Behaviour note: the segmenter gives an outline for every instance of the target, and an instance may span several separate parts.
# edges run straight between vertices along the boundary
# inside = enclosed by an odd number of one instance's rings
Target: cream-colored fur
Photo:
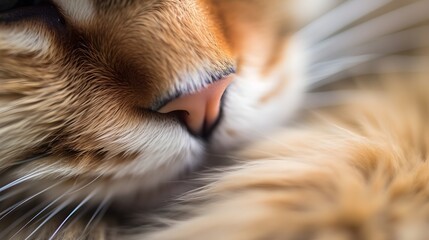
[[[428,74],[421,76],[391,76],[376,90],[367,87],[349,104],[336,110],[317,114],[316,122],[292,129],[287,129],[257,144],[252,145],[237,155],[238,165],[208,175],[205,186],[182,198],[182,205],[172,206],[170,216],[163,220],[165,226],[142,239],[168,240],[213,239],[255,240],[260,239],[306,239],[329,240],[363,239],[380,240],[398,239],[417,240],[427,239],[429,210],[428,193],[429,167],[428,163],[429,131],[427,124],[429,105],[428,91],[429,87]]]
[[[174,1],[170,0],[152,1],[98,1],[94,0],[66,1],[53,1],[54,16],[47,14],[47,19],[37,17],[0,22],[0,78],[2,82],[0,89],[0,166],[5,173],[3,177],[5,183],[40,171],[44,173],[29,177],[37,189],[50,186],[50,181],[62,180],[73,183],[77,177],[84,185],[96,179],[95,183],[80,191],[77,200],[82,200],[88,192],[99,191],[94,198],[97,202],[109,195],[120,199],[127,190],[132,196],[136,192],[156,190],[160,186],[201,164],[206,157],[205,150],[210,149],[215,153],[224,152],[259,136],[245,134],[255,127],[263,131],[286,121],[296,108],[303,92],[304,81],[302,76],[304,60],[297,45],[282,43],[282,51],[278,60],[270,63],[271,69],[263,82],[261,76],[247,74],[237,68],[250,68],[247,63],[237,63],[237,59],[248,61],[242,50],[233,44],[244,44],[245,36],[232,38],[227,34],[235,32],[235,19],[229,19],[212,1],[198,0]],[[236,71],[236,80],[224,98],[224,114],[212,138],[205,140],[192,136],[176,118],[155,112],[168,98],[201,90],[211,82],[218,80]],[[275,100],[261,102],[261,98],[270,93],[275,87],[278,92]],[[284,101],[290,103],[286,111],[276,113],[273,109],[281,106]],[[10,172],[10,167],[34,157],[38,160],[19,165]],[[271,46],[263,39],[275,37],[271,34],[261,38],[260,46]],[[67,183],[54,189],[59,192],[68,187]],[[249,11],[255,11],[256,6],[249,5]],[[278,123],[271,122],[274,113]],[[295,60],[285,63],[286,57]],[[292,30],[293,26],[285,25],[286,29]],[[259,119],[255,123],[246,119]],[[222,6],[227,7],[231,4],[226,2]],[[55,193],[47,196],[59,197]],[[280,30],[273,26],[273,32]]]
[[[407,176],[422,168],[416,163],[425,157],[426,135],[423,122],[427,100],[424,93],[427,86],[424,80],[404,85],[402,81],[383,85],[388,91],[371,99],[359,94],[361,103],[326,115],[332,119],[313,118],[316,123],[284,131],[278,138],[272,134],[286,124],[301,106],[304,90],[335,78],[334,73],[353,69],[361,60],[372,61],[386,55],[416,48],[424,31],[398,32],[419,24],[425,26],[427,1],[411,0],[388,5],[387,1],[363,6],[354,1],[346,3],[342,9],[353,8],[357,12],[348,19],[334,19],[336,29],[323,31],[316,24],[300,29],[323,8],[312,1],[206,0],[78,0],[74,1],[52,0],[52,6],[36,16],[9,20],[7,14],[0,15],[0,239],[216,239],[318,239],[328,239],[349,234],[361,234],[362,238],[381,239],[387,231],[370,228],[379,225],[392,230],[394,225],[387,217],[394,213],[399,222],[392,235],[411,237],[408,226],[420,229],[420,217],[401,207],[422,207],[425,201],[404,205],[398,204],[383,191],[397,188],[394,182],[396,174]],[[190,134],[176,117],[156,112],[160,107],[173,97],[199,91],[232,72],[235,78],[223,99],[223,115],[210,138],[202,139]],[[185,176],[202,165],[219,167],[221,173],[209,174],[203,188],[185,196],[185,203],[173,208],[164,206],[179,194],[193,188],[193,175]],[[150,228],[158,221],[151,218],[153,206],[172,215],[155,215],[170,223],[160,228]],[[350,39],[350,32],[361,27],[362,38]],[[366,196],[375,196],[367,209],[362,203]],[[402,24],[388,24],[399,17],[407,16]],[[381,20],[360,24],[379,15]],[[406,188],[415,182],[411,180],[402,184]],[[334,1],[326,0],[317,4],[325,5]],[[235,165],[224,168],[219,162]],[[262,139],[262,144],[246,145]],[[406,89],[419,92],[410,96]],[[242,154],[233,154],[233,150],[242,150]],[[408,218],[418,223],[408,225]],[[414,191],[426,192],[422,186]],[[371,29],[372,22],[380,29]],[[367,48],[360,46],[369,41]],[[331,16],[343,16],[334,12]]]
[[[188,172],[204,164],[206,159],[213,155],[222,154],[260,137],[261,133],[248,135],[255,128],[266,134],[275,127],[286,122],[293,114],[300,102],[305,84],[303,74],[305,59],[299,41],[291,35],[300,20],[279,15],[269,16],[270,10],[279,7],[280,13],[296,10],[291,1],[274,1],[270,3],[255,1],[251,4],[244,1],[180,0],[117,1],[83,0],[70,1],[55,0],[32,9],[30,14],[24,9],[5,10],[0,13],[0,225],[0,238],[47,238],[49,234],[60,239],[69,230],[60,223],[71,225],[67,215],[76,207],[76,214],[88,210],[87,217],[82,217],[83,221],[88,221],[99,205],[112,203],[117,211],[133,211],[154,202],[158,203],[179,187],[175,182]],[[191,134],[176,117],[156,112],[161,106],[174,97],[200,91],[212,82],[221,79],[233,73],[236,79],[223,98],[223,115],[210,139],[202,139]],[[243,48],[252,36],[258,35],[259,61],[255,66],[250,57],[251,49]],[[244,32],[237,23],[249,24],[248,15],[258,16]],[[275,111],[286,103],[285,111]],[[267,11],[259,12],[260,7],[266,7]],[[236,11],[245,4],[246,10]],[[275,59],[270,57],[276,49]],[[253,23],[261,23],[257,28]]]

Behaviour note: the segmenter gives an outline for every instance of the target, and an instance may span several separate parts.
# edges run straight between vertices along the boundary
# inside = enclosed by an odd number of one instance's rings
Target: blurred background
[[[311,108],[335,104],[350,94],[349,89],[356,85],[352,84],[357,81],[375,81],[379,79],[397,78],[401,77],[405,82],[409,77],[426,76],[429,72],[429,0],[350,0],[346,1],[331,1],[329,9],[325,10],[300,29],[299,36],[307,42],[307,50],[310,57],[310,67],[307,73],[309,80],[309,88],[314,94],[308,95],[307,106]],[[338,90],[333,92],[329,90]]]

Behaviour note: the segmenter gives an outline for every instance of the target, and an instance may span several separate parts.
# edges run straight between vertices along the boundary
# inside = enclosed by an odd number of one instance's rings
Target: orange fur
[[[4,186],[17,179],[29,178],[21,184],[0,192],[0,196],[23,190],[14,200],[37,195],[30,205],[34,207],[38,203],[49,203],[69,191],[70,206],[76,206],[88,196],[93,196],[86,206],[95,206],[110,197],[120,208],[134,209],[153,201],[161,190],[169,187],[169,183],[197,166],[206,158],[205,149],[214,144],[227,144],[219,148],[225,151],[253,138],[242,138],[253,125],[234,130],[238,134],[224,136],[228,129],[235,128],[236,119],[251,117],[244,111],[234,111],[238,107],[247,106],[254,108],[253,104],[265,92],[260,90],[250,101],[243,103],[233,100],[243,98],[242,93],[249,94],[245,85],[232,86],[224,100],[224,115],[210,140],[203,140],[191,135],[176,116],[156,112],[162,105],[176,97],[198,91],[230,74],[242,65],[236,61],[245,54],[236,43],[245,44],[247,36],[236,36],[237,28],[225,28],[236,23],[236,19],[229,16],[238,6],[226,9],[228,2],[222,4],[207,0],[151,0],[145,1],[53,0],[51,6],[40,13],[33,9],[34,17],[19,17],[7,21],[9,12],[0,13],[0,149],[0,183]],[[298,99],[302,92],[289,88],[291,82],[300,82],[298,78],[283,84],[285,56],[279,57],[271,71],[282,73],[263,84],[283,86],[277,94],[287,98],[290,91],[293,99]],[[6,227],[26,213],[28,205],[11,212],[0,225]],[[55,216],[51,224],[34,235],[43,239],[64,216]],[[261,6],[272,7],[272,5],[256,1],[239,13],[244,15],[255,11]],[[0,237],[12,236],[22,224],[6,231],[0,231]],[[30,234],[36,227],[32,222],[20,235]],[[287,22],[275,26],[264,37],[273,39],[278,26]],[[265,12],[258,18],[265,27],[256,31],[268,30],[272,26],[262,21]],[[0,202],[0,213],[9,207],[13,202]],[[272,45],[261,38],[260,45]],[[285,122],[290,113],[279,116]],[[290,112],[298,106],[293,100]],[[271,122],[268,115],[265,122]]]
[[[23,239],[30,237],[37,239],[122,239],[130,236],[121,228],[135,226],[128,214],[164,204],[174,196],[193,187],[181,181],[187,173],[204,164],[213,164],[212,156],[219,156],[235,166],[221,169],[222,173],[208,174],[209,184],[184,197],[186,204],[164,210],[180,217],[165,218],[167,227],[142,235],[140,230],[129,238],[148,239],[233,239],[397,239],[424,239],[427,213],[426,197],[428,133],[425,124],[429,99],[424,95],[428,87],[426,80],[384,85],[386,92],[369,98],[364,93],[359,103],[326,115],[326,122],[318,120],[301,128],[289,129],[275,138],[270,134],[287,122],[298,107],[306,85],[304,75],[307,60],[296,30],[305,24],[316,2],[310,0],[144,0],[52,0],[52,5],[37,16],[8,21],[0,12],[0,227],[0,239]],[[235,79],[223,98],[223,115],[210,138],[203,139],[192,135],[174,114],[162,114],[157,110],[174,98],[196,92],[236,71]],[[98,207],[110,210],[106,217],[97,212]],[[246,145],[268,137],[272,139],[252,145]],[[230,156],[233,149],[241,149],[241,153]],[[86,224],[98,220],[100,214],[100,223]]]

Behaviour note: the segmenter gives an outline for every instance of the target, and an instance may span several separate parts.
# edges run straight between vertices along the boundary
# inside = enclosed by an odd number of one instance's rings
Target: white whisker
[[[393,55],[386,58],[380,59],[377,63],[382,65],[376,68],[368,67],[365,65],[373,62],[369,61],[365,64],[361,64],[342,71],[337,72],[331,76],[327,75],[318,79],[314,78],[312,84],[308,89],[314,89],[318,87],[326,85],[334,82],[339,81],[345,78],[353,77],[357,77],[367,75],[379,75],[397,73],[424,73],[428,72],[428,68],[423,66],[429,66],[429,58],[425,57],[398,56]]]
[[[63,230],[66,232],[67,232],[69,228],[73,227],[73,225],[80,221],[81,219],[82,221],[82,217],[86,215],[90,209],[88,208],[90,207],[85,207],[87,208],[81,209],[80,213],[76,214],[74,218],[70,220],[68,226]]]
[[[94,191],[89,195],[74,208],[71,212],[63,221],[54,232],[49,239],[50,240],[54,239],[54,238],[56,235],[69,219],[85,204],[97,193]]]
[[[64,193],[49,204],[37,214],[32,218],[12,236],[12,238],[20,232],[32,222],[44,212],[51,207],[65,196],[72,194],[70,193],[74,193],[78,192],[74,189],[71,189]],[[78,189],[80,190],[84,189],[82,187]],[[89,186],[89,184],[86,184],[85,187]],[[94,182],[93,180],[92,182]]]
[[[50,220],[57,214],[70,204],[74,199],[70,198],[71,199],[68,199],[52,211],[43,222],[26,237],[25,240],[27,240],[29,239],[41,228]]]
[[[103,172],[99,174],[99,175],[89,182],[81,187],[69,193],[69,194],[73,194],[87,187],[102,177],[107,171],[103,171]]]
[[[333,76],[349,70],[360,65],[369,63],[382,57],[388,55],[403,51],[410,50],[421,47],[429,46],[428,41],[418,41],[422,35],[424,35],[427,30],[427,26],[415,28],[383,37],[361,48],[355,48],[347,54],[358,55],[353,57],[340,58],[338,61],[334,60],[323,63],[319,63],[312,65],[314,66],[307,75],[314,76],[308,80],[309,89],[313,89],[325,85],[334,81]],[[369,55],[362,55],[364,52],[377,53]],[[342,63],[343,59],[348,60]]]
[[[17,203],[6,209],[0,213],[0,221],[10,214],[12,212],[21,206],[38,196],[59,185],[62,182],[59,182],[55,184],[33,195]]]
[[[366,22],[334,36],[318,44],[314,48],[309,50],[311,56],[315,56],[313,60],[317,62],[334,54],[354,47],[366,42],[374,40],[384,35],[398,31],[422,22],[429,19],[429,15],[427,13],[427,9],[429,9],[429,0],[422,0],[398,9]]]
[[[384,55],[396,53],[403,51],[415,49],[429,46],[429,42],[422,40],[426,38],[429,26],[425,24],[425,26],[413,28],[392,34],[376,39],[362,46],[353,48],[349,50],[344,50],[341,54],[354,55],[372,53],[380,55]]]
[[[0,197],[0,202],[4,201],[21,193],[28,189],[29,188],[22,188],[18,189],[6,194],[3,194],[1,198]]]
[[[44,204],[45,203],[41,203],[30,211],[25,214],[18,219],[16,220],[5,229],[3,229],[0,233],[0,239],[5,239],[7,234],[15,228],[22,222],[29,217],[34,214],[42,208],[43,208]],[[17,234],[15,234],[9,239],[14,239],[14,236]]]
[[[109,199],[108,197],[107,197],[102,200],[104,201],[102,201],[94,212],[92,216],[86,225],[83,232],[86,232],[88,228],[94,220],[98,214],[102,211],[106,204],[108,203]]]
[[[89,229],[89,227],[94,228],[103,217],[106,212],[108,209],[110,204],[111,196],[109,195],[107,196],[106,196],[97,208],[86,225],[82,233],[83,233],[82,236],[78,240],[83,239],[88,235],[87,232]],[[91,225],[92,223],[92,227]]]
[[[92,228],[92,229],[95,228],[102,219],[108,210],[109,208],[110,202],[107,202],[104,207],[100,212],[97,218],[93,221]]]
[[[314,21],[310,24],[298,32],[298,36],[305,40],[307,44],[312,45],[323,40],[354,22],[362,18],[372,12],[384,6],[393,0],[351,0],[353,1],[348,1],[335,8],[323,16]],[[339,18],[342,21],[338,21]]]
[[[374,59],[380,55],[368,54],[370,55],[363,55],[355,56],[340,58],[335,60],[322,63],[315,64],[313,68],[309,70],[310,72],[309,77],[307,81],[309,86],[314,87],[315,85],[319,86],[320,84],[324,84],[323,80],[327,79],[334,75],[349,69],[356,66]]]
[[[11,237],[13,240],[13,237],[20,233],[22,230],[30,224],[38,217],[48,209],[51,207],[64,197],[67,193],[64,193],[49,204],[46,206],[34,216],[23,226]]]
[[[46,172],[44,171],[40,171],[30,174],[26,175],[11,182],[0,188],[0,192],[2,192],[8,189],[24,182],[42,175]]]

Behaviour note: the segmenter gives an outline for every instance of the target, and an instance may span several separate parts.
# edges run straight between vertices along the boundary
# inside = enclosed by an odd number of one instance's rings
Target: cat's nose
[[[232,81],[233,77],[232,75],[224,78],[211,84],[205,88],[197,92],[191,94],[185,95],[173,100],[159,110],[160,113],[184,112],[183,119],[189,130],[194,134],[202,136],[208,133],[217,121],[220,115],[221,101],[223,95],[226,89]]]

